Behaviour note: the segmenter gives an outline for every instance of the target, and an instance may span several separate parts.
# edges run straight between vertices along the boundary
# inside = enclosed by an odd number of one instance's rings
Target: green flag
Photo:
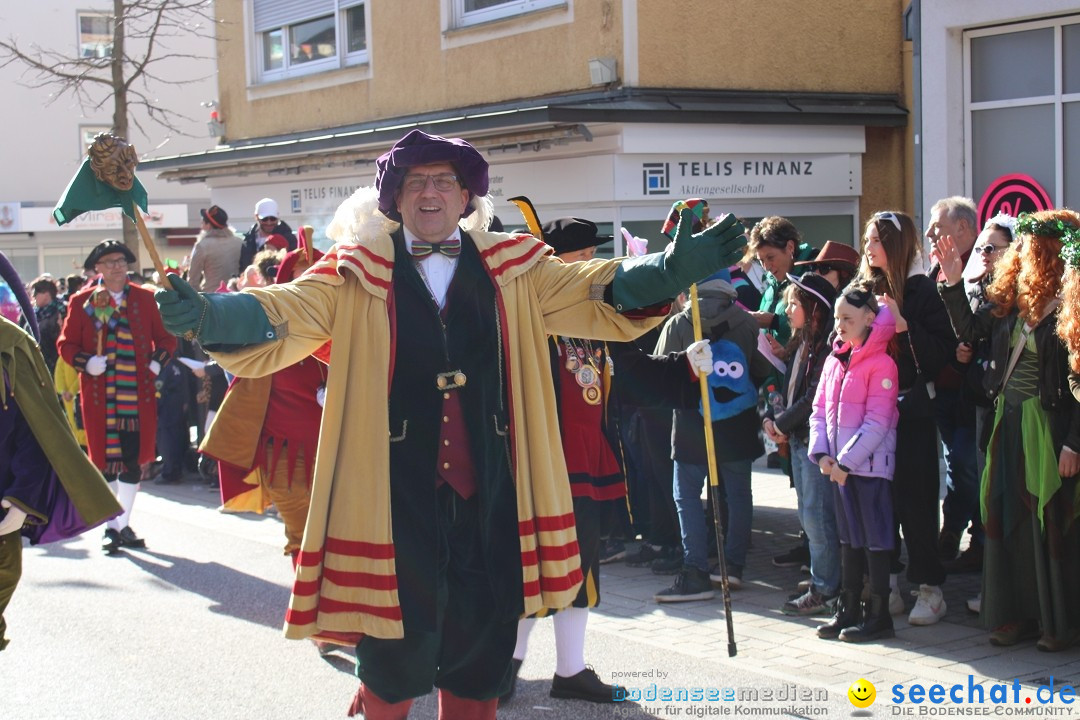
[[[133,203],[137,203],[142,210],[146,213],[148,203],[147,192],[136,176],[132,189],[121,191],[97,179],[91,168],[89,158],[85,158],[79,170],[69,183],[63,195],[53,210],[53,215],[58,225],[64,225],[83,213],[94,210],[101,210],[113,207],[119,207],[123,213],[134,221]]]

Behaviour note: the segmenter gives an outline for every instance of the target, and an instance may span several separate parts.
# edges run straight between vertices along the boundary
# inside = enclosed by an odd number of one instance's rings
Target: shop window
[[[1053,27],[1041,29],[975,38],[971,42],[971,98],[973,102],[980,102],[1052,95],[1054,91],[1054,46]]]
[[[1067,103],[1064,108],[1064,157],[1075,158],[1080,158],[1080,101]],[[1064,200],[1062,204],[1070,208],[1080,208],[1080,162],[1073,161],[1064,163],[1064,181],[1063,196]]]
[[[965,83],[966,152],[969,195],[978,200],[993,181],[1006,174],[1029,175],[1045,189],[1055,206],[1080,204],[1080,164],[1064,160],[1080,152],[1080,17],[1072,16],[969,31],[965,33],[965,67],[969,68]]]
[[[1064,26],[1062,30],[1063,52],[1063,91],[1067,94],[1075,94],[1080,93],[1080,23]]]
[[[269,82],[368,62],[369,33],[368,3],[355,0],[254,0],[255,55],[258,59],[257,78],[259,82]]]
[[[1054,121],[1054,105],[1044,104],[973,111],[971,118],[971,142],[973,161],[973,186],[976,200],[996,178],[1009,174],[1018,173],[1032,176],[1053,198],[1055,194]]]
[[[456,27],[461,27],[479,24],[495,20],[513,17],[538,10],[566,5],[566,0],[452,0]]]
[[[112,17],[106,14],[90,13],[78,13],[79,35],[79,53],[81,58],[108,58],[112,56],[113,26]]]

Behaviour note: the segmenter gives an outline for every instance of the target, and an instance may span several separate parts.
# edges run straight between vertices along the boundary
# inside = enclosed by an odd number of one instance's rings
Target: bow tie
[[[460,237],[455,236],[439,243],[431,243],[419,240],[413,240],[411,247],[411,253],[414,257],[419,258],[427,257],[433,253],[440,253],[448,257],[457,257],[460,253],[461,245],[461,241]]]

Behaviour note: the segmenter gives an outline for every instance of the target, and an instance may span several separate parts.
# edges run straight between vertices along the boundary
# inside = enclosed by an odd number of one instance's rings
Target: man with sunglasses
[[[546,361],[548,334],[630,341],[660,321],[679,290],[742,257],[743,227],[730,217],[692,236],[689,209],[683,213],[675,242],[663,254],[566,264],[550,257],[551,248],[533,236],[486,232],[492,214],[487,161],[470,143],[413,130],[378,159],[375,187],[361,188],[339,209],[326,234],[337,243],[318,264],[292,283],[232,294],[198,294],[180,279],[157,299],[172,332],[193,332],[226,369],[240,376],[264,376],[315,352],[332,339],[326,394],[311,499],[285,630],[286,636],[355,642],[360,685],[350,712],[372,720],[406,718],[413,699],[439,687],[439,716],[444,720],[493,720],[498,697],[510,688],[518,617],[571,604],[583,581],[550,367]]]
[[[280,235],[286,240],[288,245],[285,251],[291,251],[297,249],[297,240],[290,226],[279,217],[279,207],[276,201],[268,197],[262,199],[256,203],[254,216],[256,221],[244,236],[237,274],[242,274],[248,266],[252,264],[255,256],[273,235]]]
[[[983,533],[978,503],[979,478],[975,428],[975,404],[963,391],[965,375],[970,367],[959,359],[971,350],[964,346],[959,348],[959,355],[946,365],[935,380],[937,424],[944,448],[948,491],[943,504],[943,520],[939,540],[939,554],[948,573],[981,571],[982,561]],[[935,261],[927,274],[938,284],[946,281],[933,252],[939,238],[951,237],[966,268],[979,232],[975,203],[969,198],[954,196],[939,200],[932,207],[926,234]],[[958,557],[960,540],[970,523],[970,547]],[[977,283],[966,282],[970,298],[977,288]]]

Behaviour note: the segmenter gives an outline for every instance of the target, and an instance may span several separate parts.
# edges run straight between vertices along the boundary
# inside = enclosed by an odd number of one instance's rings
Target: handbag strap
[[[1007,383],[1014,371],[1026,344],[1029,336],[1034,329],[1048,316],[1055,311],[1060,303],[1060,298],[1055,297],[1048,303],[1036,325],[1031,325],[1025,322],[1021,330],[1020,336],[1012,351],[1008,365],[998,388],[999,393],[1004,390]]]

